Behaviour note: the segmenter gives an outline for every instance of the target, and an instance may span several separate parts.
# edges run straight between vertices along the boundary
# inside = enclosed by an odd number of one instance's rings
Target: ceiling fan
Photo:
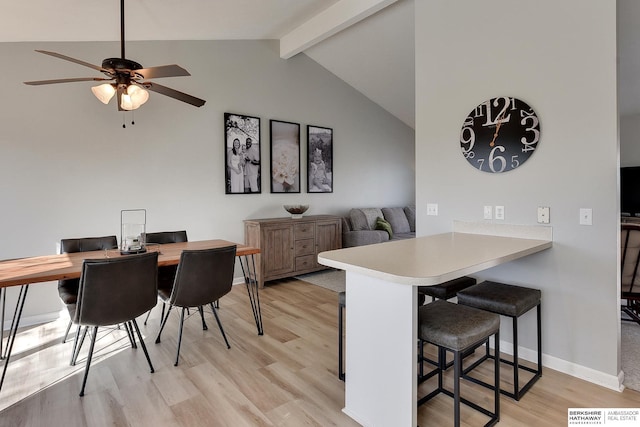
[[[125,58],[124,23],[124,0],[120,0],[121,18],[121,57],[104,59],[101,66],[96,65],[51,51],[37,50],[35,51],[88,67],[101,72],[108,77],[88,77],[33,81],[23,82],[28,85],[40,85],[89,81],[100,81],[109,82],[91,88],[94,94],[103,104],[108,104],[112,97],[117,94],[118,111],[127,111],[137,109],[148,100],[149,95],[147,90],[155,92],[198,107],[204,105],[206,101],[168,87],[147,81],[147,79],[182,76],[190,76],[189,72],[176,64],[144,68],[141,64]]]

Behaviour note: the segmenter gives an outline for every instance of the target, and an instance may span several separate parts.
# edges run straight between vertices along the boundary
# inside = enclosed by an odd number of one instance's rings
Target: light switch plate
[[[491,206],[484,206],[484,218],[485,220],[489,220],[493,219],[493,207]]]
[[[591,226],[592,224],[592,209],[590,208],[580,208],[580,217],[579,221],[580,225],[586,225]]]
[[[495,219],[498,220],[504,220],[505,216],[505,211],[504,206],[495,206]]]
[[[427,203],[427,215],[430,216],[437,216],[438,214],[438,204],[433,203],[429,203],[428,205]]]
[[[537,222],[541,224],[549,224],[550,220],[550,208],[548,207],[543,207],[541,206],[537,208]]]

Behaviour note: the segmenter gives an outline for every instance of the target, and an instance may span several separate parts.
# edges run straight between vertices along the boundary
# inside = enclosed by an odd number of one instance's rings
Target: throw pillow
[[[403,208],[401,207],[395,207],[391,208],[383,208],[382,211],[384,219],[390,223],[395,234],[396,233],[408,233],[411,231],[409,221],[408,223],[407,217]]]
[[[386,231],[389,235],[389,239],[392,239],[393,235],[391,224],[387,221],[380,217],[378,217],[375,224],[375,229],[378,230],[382,230]]]

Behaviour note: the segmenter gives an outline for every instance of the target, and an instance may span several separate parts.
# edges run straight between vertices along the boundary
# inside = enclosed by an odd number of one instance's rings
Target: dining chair
[[[121,324],[125,324],[133,348],[136,348],[134,332],[137,336],[150,368],[150,373],[155,371],[135,318],[143,314],[156,304],[157,296],[157,252],[112,258],[84,260],[81,273],[74,322],[91,330],[91,341],[86,363],[80,395],[83,397],[99,327]]]
[[[60,253],[70,253],[118,249],[116,236],[104,236],[102,237],[74,238],[66,239],[62,239],[60,243]],[[79,285],[79,279],[66,279],[58,281],[58,292],[60,298],[65,305],[69,313],[70,319],[63,338],[62,342],[65,343],[69,332],[72,325],[75,312]]]
[[[168,231],[148,233],[144,233],[144,243],[161,244],[188,242],[187,233],[184,229],[179,231]],[[176,275],[177,265],[172,265],[168,266],[162,266],[158,267],[158,289],[162,289],[170,293]],[[165,304],[163,303],[162,308],[161,321],[164,316],[165,310]],[[151,311],[150,309],[145,319],[144,324],[146,325],[150,315]]]
[[[621,308],[624,313],[631,318],[622,320],[632,320],[640,324],[640,275],[638,269],[640,261],[640,224],[630,223],[622,223],[620,240],[621,242],[621,301],[623,301]]]
[[[156,339],[156,343],[161,343],[161,335],[173,307],[181,308],[181,314],[176,357],[174,367],[178,365],[185,315],[188,308],[210,306],[228,349],[230,346],[213,303],[231,291],[235,264],[236,245],[218,248],[198,250],[184,250],[181,254],[174,283],[170,293],[165,290],[157,291],[161,298],[169,307],[164,317]],[[203,310],[199,309],[202,316]]]

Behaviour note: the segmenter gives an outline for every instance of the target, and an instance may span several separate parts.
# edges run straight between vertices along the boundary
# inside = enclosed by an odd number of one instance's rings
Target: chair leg
[[[147,313],[147,314],[144,321],[144,324],[146,327],[147,323],[147,322],[150,316],[150,314],[152,310],[151,308]]]
[[[208,327],[205,321],[204,314],[203,306],[199,306],[198,309],[199,310],[202,321],[203,330],[208,330]]]
[[[210,304],[213,311],[213,313],[217,322],[222,335],[224,339],[228,349],[230,349],[230,345],[228,341],[225,333],[217,313],[217,311],[214,306],[213,304]]]
[[[77,358],[84,342],[84,340],[88,331],[88,327],[84,327],[81,337],[80,332],[81,327],[79,324],[76,333],[76,337],[74,341],[74,346],[71,360],[70,365],[73,366],[76,364]]]
[[[87,358],[84,376],[81,389],[79,396],[84,396],[84,392],[87,379],[90,367],[92,356],[94,350],[95,342],[97,335],[98,328],[96,325],[93,330],[89,352]]]
[[[177,348],[176,359],[174,365],[174,366],[178,366],[179,356],[181,344],[183,329],[184,317],[186,309],[186,308],[183,307],[181,311],[180,326],[178,341]]]
[[[129,323],[125,322],[124,326],[131,344],[132,348],[135,349],[137,348],[136,342],[134,334],[133,329]]]
[[[149,365],[151,374],[152,373],[154,373],[154,368],[152,364],[151,360],[141,334],[139,328],[135,319],[132,319],[130,323],[133,324],[129,326],[136,330],[134,331],[137,333],[139,341]]]
[[[62,343],[65,343],[72,325],[72,320],[70,319],[67,326],[63,339],[62,338]]]
[[[163,305],[162,314],[163,316],[160,329],[158,333],[157,337],[155,341],[156,344],[161,342],[161,334],[165,326],[167,321],[170,314],[170,310],[174,307],[170,304],[165,317],[164,312],[164,303]]]

